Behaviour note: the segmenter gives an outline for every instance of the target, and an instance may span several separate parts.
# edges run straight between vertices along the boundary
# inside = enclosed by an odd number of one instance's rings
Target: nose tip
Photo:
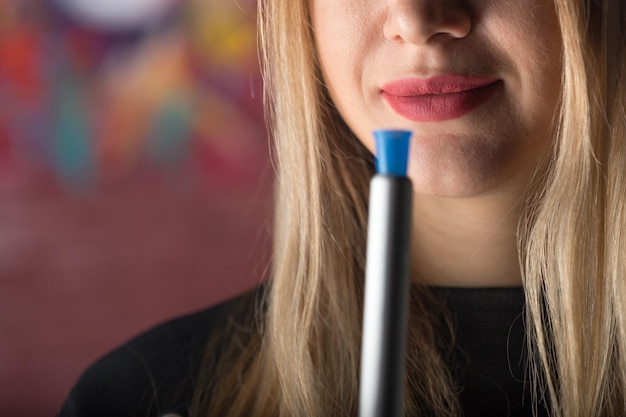
[[[440,0],[396,0],[390,5],[387,19],[383,31],[386,39],[414,44],[424,44],[439,39],[449,38],[454,39],[464,38],[471,32],[472,22],[469,11],[459,4],[445,4]]]

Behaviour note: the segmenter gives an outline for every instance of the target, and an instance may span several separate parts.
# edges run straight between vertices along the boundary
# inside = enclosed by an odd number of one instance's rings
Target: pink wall
[[[0,415],[40,417],[53,415],[82,370],[92,361],[145,328],[173,316],[207,306],[258,283],[265,268],[270,238],[272,175],[261,107],[260,80],[256,66],[253,1],[178,1],[158,29],[119,33],[90,26],[53,6],[53,0],[18,0],[0,3],[3,35],[0,41]]]

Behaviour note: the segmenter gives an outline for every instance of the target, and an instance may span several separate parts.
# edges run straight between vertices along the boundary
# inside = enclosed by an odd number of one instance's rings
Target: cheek
[[[490,47],[503,67],[503,71],[509,76],[508,80],[509,96],[514,99],[508,103],[518,116],[523,118],[529,135],[544,136],[558,105],[561,88],[562,58],[562,44],[559,26],[552,0],[539,0],[535,1],[519,1],[504,3],[499,6],[494,2],[484,15]]]
[[[312,23],[316,47],[322,69],[325,75],[328,74],[332,77],[335,73],[340,73],[339,69],[347,67],[350,61],[348,54],[351,50],[351,46],[356,47],[358,38],[356,31],[358,26],[354,24],[354,11],[347,5],[345,1],[319,0],[313,0],[311,4]]]
[[[529,124],[538,128],[536,135],[545,137],[551,123],[558,110],[562,79],[562,48],[560,34],[556,24],[556,15],[553,20],[544,19],[544,25],[532,27],[534,36],[527,36],[527,49],[525,59],[526,66],[525,81],[528,88],[522,93],[522,102],[525,107],[525,113],[534,119]]]
[[[349,110],[359,102],[363,73],[363,68],[367,61],[366,57],[375,49],[374,44],[377,34],[374,29],[375,25],[373,7],[363,0],[312,0],[311,5],[312,21],[317,52],[324,81],[335,104],[344,115],[344,110]]]

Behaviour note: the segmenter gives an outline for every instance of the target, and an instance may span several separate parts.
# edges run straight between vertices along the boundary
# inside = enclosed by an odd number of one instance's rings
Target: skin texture
[[[550,126],[558,107],[561,71],[561,39],[553,3],[545,0],[310,0],[313,29],[323,77],[332,99],[345,121],[366,147],[373,151],[372,129],[381,128],[401,128],[413,131],[408,174],[414,186],[413,261],[416,278],[435,285],[476,286],[520,285],[515,233],[521,208],[520,203],[540,155],[551,144]],[[412,121],[393,110],[381,93],[382,87],[392,81],[409,78],[425,79],[448,74],[487,77],[502,83],[487,101],[467,114],[447,120],[423,122]]]

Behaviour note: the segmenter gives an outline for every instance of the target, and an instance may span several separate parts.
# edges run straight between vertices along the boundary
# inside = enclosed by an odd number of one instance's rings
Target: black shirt
[[[210,336],[222,330],[228,322],[229,314],[239,308],[242,303],[253,302],[254,291],[204,310],[171,320],[161,324],[134,338],[97,361],[86,370],[73,388],[60,412],[58,417],[156,417],[171,413],[187,416],[190,403],[199,368],[202,362],[207,342]]]
[[[524,295],[522,288],[450,288],[438,290],[447,295],[449,309],[453,316],[458,346],[456,356],[459,373],[459,383],[462,388],[460,400],[465,416],[506,416],[515,417],[532,416],[531,387],[525,376],[527,364],[526,357],[527,353],[523,312],[524,306]],[[539,416],[548,416],[545,404],[541,403],[536,406]]]
[[[74,387],[60,412],[59,417],[156,417],[171,413],[187,416],[195,382],[207,341],[211,335],[226,325],[229,313],[242,303],[253,302],[254,294],[247,294],[210,308],[166,322],[142,334],[100,359],[85,372]],[[461,387],[460,398],[465,417],[482,416],[515,417],[532,416],[529,387],[524,381],[524,359],[525,335],[522,317],[524,298],[522,288],[468,289],[435,289],[435,293],[445,298],[455,327],[457,347],[455,356],[458,382]],[[539,416],[547,415],[543,406],[539,405]]]

